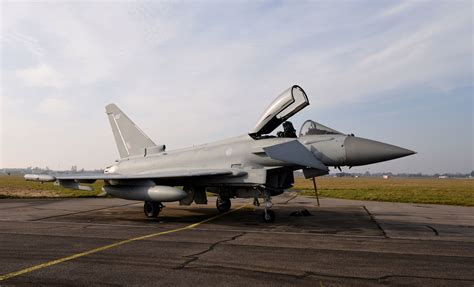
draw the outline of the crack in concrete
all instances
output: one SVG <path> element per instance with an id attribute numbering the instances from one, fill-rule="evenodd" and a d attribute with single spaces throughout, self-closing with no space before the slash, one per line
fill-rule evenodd
<path id="1" fill-rule="evenodd" d="M 381 226 L 375 219 L 375 218 L 366 207 L 367 206 L 363 206 L 364 209 L 369 216 L 371 220 L 377 227 L 382 233 L 385 238 L 389 238 L 389 237 L 386 233 L 385 231 Z"/>
<path id="2" fill-rule="evenodd" d="M 349 279 L 360 280 L 371 281 L 375 281 L 378 283 L 389 283 L 385 281 L 391 278 L 413 278 L 418 279 L 439 280 L 462 281 L 466 282 L 474 282 L 474 280 L 470 279 L 451 278 L 445 277 L 417 276 L 419 275 L 398 275 L 396 274 L 377 277 L 365 277 L 353 276 L 335 275 L 313 272 L 306 272 L 301 276 L 297 276 L 300 278 L 304 278 L 310 276 L 325 277 L 332 278 Z"/>
<path id="3" fill-rule="evenodd" d="M 26 205 L 16 206 L 8 207 L 0 208 L 0 210 L 16 209 L 28 208 L 36 208 L 34 204 L 33 207 L 31 206 L 33 205 L 28 204 Z"/>
<path id="4" fill-rule="evenodd" d="M 182 264 L 177 267 L 173 268 L 173 269 L 177 270 L 181 270 L 185 268 L 191 263 L 197 261 L 201 255 L 208 253 L 214 250 L 215 247 L 220 244 L 227 242 L 233 241 L 242 236 L 246 234 L 246 232 L 243 232 L 239 234 L 231 237 L 231 238 L 218 241 L 210 245 L 206 250 L 196 253 L 189 255 L 183 256 L 190 259 L 187 260 Z"/>
<path id="5" fill-rule="evenodd" d="M 297 197 L 299 196 L 297 195 L 299 194 L 295 193 L 291 195 L 292 197 L 285 201 L 278 204 L 287 204 L 291 201 Z"/>
<path id="6" fill-rule="evenodd" d="M 120 205 L 111 206 L 94 209 L 91 209 L 83 211 L 75 212 L 64 214 L 49 216 L 41 218 L 33 219 L 29 221 L 41 221 L 41 220 L 53 218 L 66 216 L 84 213 L 109 209 L 120 207 L 122 207 L 136 204 L 135 202 L 133 203 L 131 203 Z"/>
<path id="7" fill-rule="evenodd" d="M 372 282 L 381 283 L 390 283 L 386 281 L 391 278 L 412 278 L 416 279 L 439 280 L 445 280 L 461 282 L 474 282 L 474 279 L 467 279 L 444 277 L 419 276 L 417 275 L 403 275 L 399 274 L 387 275 L 376 277 L 370 277 L 350 276 L 331 274 L 314 272 L 312 271 L 306 271 L 301 274 L 294 274 L 278 272 L 278 271 L 251 270 L 243 268 L 225 266 L 215 265 L 206 265 L 208 266 L 203 266 L 187 267 L 194 270 L 201 269 L 207 269 L 216 270 L 217 267 L 221 270 L 226 269 L 230 271 L 250 272 L 274 276 L 275 275 L 283 276 L 296 279 L 304 279 L 312 276 L 321 278 L 321 277 L 325 278 L 340 279 L 356 280 Z"/>
<path id="8" fill-rule="evenodd" d="M 439 234 L 439 232 L 433 227 L 428 225 L 424 225 L 435 233 L 435 236 L 438 236 Z"/>
<path id="9" fill-rule="evenodd" d="M 30 209 L 38 210 L 42 211 L 40 210 L 45 210 L 50 211 L 52 210 L 57 211 L 70 212 L 73 210 L 67 209 L 61 209 L 57 208 L 59 209 L 53 208 L 55 209 L 45 207 L 41 208 L 43 207 L 31 207 Z"/>

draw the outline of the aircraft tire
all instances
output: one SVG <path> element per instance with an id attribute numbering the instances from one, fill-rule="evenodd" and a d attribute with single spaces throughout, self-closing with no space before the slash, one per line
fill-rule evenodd
<path id="1" fill-rule="evenodd" d="M 229 198 L 218 198 L 216 201 L 216 206 L 218 211 L 221 212 L 226 212 L 230 210 L 231 206 L 231 202 Z"/>
<path id="2" fill-rule="evenodd" d="M 145 215 L 149 218 L 154 218 L 158 217 L 161 208 L 160 207 L 160 203 L 156 202 L 152 202 L 146 201 L 144 204 L 144 211 Z"/>
<path id="3" fill-rule="evenodd" d="M 275 220 L 276 216 L 274 211 L 272 210 L 267 210 L 266 212 L 264 211 L 262 215 L 263 221 L 266 223 L 273 223 Z"/>

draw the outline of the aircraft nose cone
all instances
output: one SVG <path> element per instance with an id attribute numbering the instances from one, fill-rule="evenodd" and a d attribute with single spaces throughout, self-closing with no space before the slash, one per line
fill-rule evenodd
<path id="1" fill-rule="evenodd" d="M 345 140 L 344 145 L 346 153 L 346 165 L 353 166 L 363 165 L 375 163 L 394 159 L 410 155 L 417 153 L 416 152 L 406 149 L 392 145 L 376 141 L 352 136 L 348 136 Z"/>

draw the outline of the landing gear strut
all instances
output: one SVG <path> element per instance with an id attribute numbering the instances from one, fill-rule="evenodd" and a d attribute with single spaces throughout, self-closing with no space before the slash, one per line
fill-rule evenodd
<path id="1" fill-rule="evenodd" d="M 264 197 L 264 211 L 262 214 L 263 221 L 267 223 L 273 223 L 275 220 L 275 216 L 276 218 L 275 212 L 272 210 L 271 209 L 273 205 L 271 201 L 271 193 L 269 190 L 265 189 L 264 189 L 263 193 Z M 257 198 L 256 202 L 259 204 Z"/>
<path id="2" fill-rule="evenodd" d="M 144 211 L 145 215 L 149 218 L 157 218 L 162 208 L 164 208 L 164 205 L 160 202 L 154 202 L 146 201 L 144 204 Z"/>
<path id="3" fill-rule="evenodd" d="M 231 207 L 231 203 L 230 198 L 226 197 L 221 197 L 219 195 L 216 201 L 216 206 L 218 211 L 221 212 L 225 212 L 229 211 Z"/>

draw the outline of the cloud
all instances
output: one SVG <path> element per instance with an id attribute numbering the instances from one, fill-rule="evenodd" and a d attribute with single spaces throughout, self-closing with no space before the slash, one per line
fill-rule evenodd
<path id="1" fill-rule="evenodd" d="M 38 107 L 38 112 L 45 114 L 63 114 L 71 111 L 73 109 L 72 108 L 71 104 L 66 101 L 62 99 L 56 98 L 44 98 L 40 103 Z"/>
<path id="2" fill-rule="evenodd" d="M 419 1 L 409 0 L 404 0 L 406 1 L 401 1 L 392 6 L 388 7 L 379 14 L 377 16 L 378 20 L 380 18 L 384 18 L 393 17 L 401 14 L 401 13 L 411 9 L 415 6 L 419 4 Z"/>
<path id="3" fill-rule="evenodd" d="M 37 40 L 27 35 L 14 31 L 10 32 L 12 33 L 7 34 L 3 37 L 3 41 L 10 44 L 18 46 L 22 46 L 26 48 L 31 53 L 36 56 L 40 57 L 44 55 L 44 51 L 39 45 Z"/>
<path id="4" fill-rule="evenodd" d="M 20 69 L 16 71 L 16 75 L 27 85 L 33 87 L 44 87 L 61 88 L 65 86 L 66 82 L 59 72 L 58 72 L 52 67 L 45 64 L 41 64 L 38 66 L 24 69 Z"/>

